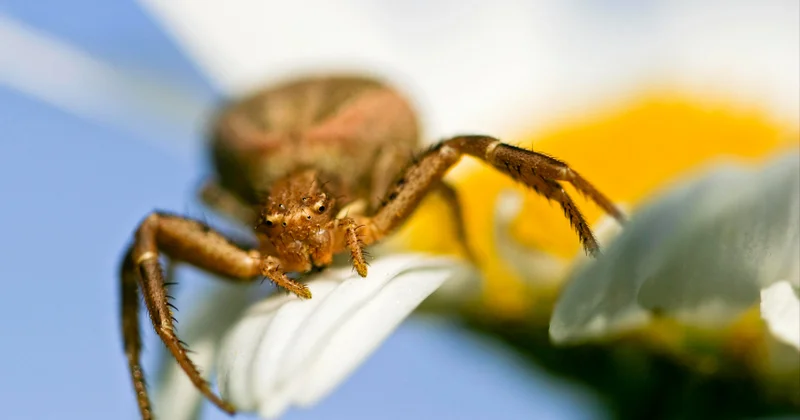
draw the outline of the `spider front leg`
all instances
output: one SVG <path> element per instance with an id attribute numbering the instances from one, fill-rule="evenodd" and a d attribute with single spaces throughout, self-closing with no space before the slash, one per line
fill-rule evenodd
<path id="1" fill-rule="evenodd" d="M 257 216 L 252 207 L 247 205 L 232 193 L 226 190 L 214 180 L 207 180 L 200 189 L 199 194 L 200 200 L 207 206 L 219 214 L 241 223 L 247 226 L 251 226 L 257 218 Z"/>
<path id="2" fill-rule="evenodd" d="M 467 235 L 467 229 L 462 207 L 458 192 L 453 186 L 443 181 L 438 184 L 437 190 L 441 197 L 449 207 L 454 224 L 456 237 L 461 243 L 467 260 L 473 263 L 477 263 L 478 261 L 476 253 L 470 244 Z"/>
<path id="3" fill-rule="evenodd" d="M 545 155 L 506 144 L 493 137 L 476 135 L 456 137 L 440 142 L 417 158 L 415 163 L 409 166 L 388 192 L 383 204 L 372 218 L 355 218 L 356 223 L 364 226 L 359 231 L 362 242 L 367 245 L 379 240 L 393 231 L 410 216 L 425 195 L 430 192 L 452 166 L 456 164 L 464 154 L 471 155 L 487 162 L 497 169 L 503 172 L 549 199 L 559 202 L 571 224 L 576 231 L 586 252 L 591 255 L 598 255 L 599 246 L 583 216 L 558 181 L 566 181 L 572 184 L 620 222 L 624 221 L 623 215 L 603 194 L 564 163 Z"/>
<path id="4" fill-rule="evenodd" d="M 359 231 L 363 226 L 359 225 L 353 217 L 342 217 L 331 222 L 334 239 L 333 244 L 333 250 L 328 255 L 342 251 L 346 249 L 350 251 L 353 266 L 361 277 L 366 277 L 367 273 L 367 266 L 364 254 L 364 246 L 366 245 L 360 238 Z"/>
<path id="5" fill-rule="evenodd" d="M 266 256 L 255 250 L 246 250 L 233 245 L 221 235 L 199 222 L 181 217 L 162 213 L 153 213 L 144 220 L 136 231 L 134 242 L 126 254 L 121 267 L 121 310 L 124 345 L 142 418 L 148 420 L 153 418 L 140 361 L 141 340 L 138 319 L 138 298 L 140 289 L 153 327 L 170 352 L 198 390 L 213 403 L 225 412 L 234 413 L 235 408 L 213 393 L 209 385 L 202 377 L 187 355 L 186 346 L 178 338 L 174 330 L 173 307 L 166 294 L 163 271 L 159 259 L 160 251 L 173 259 L 183 261 L 231 280 L 245 283 L 254 281 L 262 274 L 278 285 L 304 298 L 312 297 L 306 286 L 288 279 L 281 269 L 280 261 L 272 256 Z"/>

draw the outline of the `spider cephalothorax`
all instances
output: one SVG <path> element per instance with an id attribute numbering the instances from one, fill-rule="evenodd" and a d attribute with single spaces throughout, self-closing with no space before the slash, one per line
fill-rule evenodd
<path id="1" fill-rule="evenodd" d="M 338 207 L 335 192 L 318 171 L 311 169 L 306 169 L 291 173 L 276 181 L 263 203 L 254 229 L 262 235 L 262 242 L 265 246 L 269 245 L 282 262 L 281 268 L 288 272 L 307 272 L 316 267 L 323 267 L 330 264 L 334 254 L 335 242 L 342 235 L 336 235 L 340 225 L 335 217 Z"/>
<path id="2" fill-rule="evenodd" d="M 197 220 L 154 211 L 138 226 L 121 268 L 122 292 L 122 325 L 125 347 L 142 418 L 153 419 L 139 359 L 141 346 L 138 318 L 140 292 L 156 332 L 195 385 L 210 401 L 231 414 L 236 410 L 213 392 L 186 355 L 186 349 L 175 334 L 159 254 L 192 264 L 235 282 L 251 282 L 264 277 L 304 299 L 313 297 L 303 282 L 289 278 L 286 273 L 302 273 L 331 264 L 334 254 L 349 252 L 354 269 L 362 276 L 368 275 L 363 249 L 392 233 L 405 222 L 426 195 L 437 191 L 450 205 L 461 240 L 464 236 L 463 220 L 455 191 L 442 178 L 465 154 L 481 160 L 551 200 L 558 202 L 588 254 L 597 254 L 598 244 L 582 215 L 560 183 L 568 182 L 621 222 L 623 214 L 592 185 L 564 163 L 546 155 L 510 145 L 486 135 L 466 135 L 449 138 L 413 156 L 419 148 L 418 126 L 411 106 L 401 95 L 376 80 L 357 77 L 306 78 L 263 91 L 225 107 L 213 124 L 212 147 L 215 176 L 204 188 L 201 196 L 208 206 L 254 228 L 260 245 L 251 249 L 242 248 Z"/>

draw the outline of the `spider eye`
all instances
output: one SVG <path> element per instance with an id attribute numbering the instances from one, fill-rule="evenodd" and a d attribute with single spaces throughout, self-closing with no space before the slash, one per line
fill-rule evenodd
<path id="1" fill-rule="evenodd" d="M 267 217 L 262 217 L 257 225 L 255 226 L 255 230 L 264 232 L 265 226 L 267 229 L 274 226 L 274 222 L 272 220 L 265 218 Z"/>
<path id="2" fill-rule="evenodd" d="M 322 206 L 319 206 L 317 210 L 319 213 L 323 213 L 325 210 L 326 209 L 325 206 L 321 205 Z"/>

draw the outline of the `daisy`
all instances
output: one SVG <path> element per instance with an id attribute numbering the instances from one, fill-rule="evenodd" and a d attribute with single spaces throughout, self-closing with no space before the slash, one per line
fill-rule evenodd
<path id="1" fill-rule="evenodd" d="M 416 98 L 431 140 L 453 132 L 490 132 L 565 159 L 613 197 L 638 220 L 638 212 L 649 199 L 656 213 L 687 209 L 690 201 L 670 201 L 674 181 L 724 155 L 763 163 L 766 156 L 796 145 L 798 73 L 795 2 L 727 2 L 724 8 L 687 1 L 645 3 L 641 6 L 597 9 L 592 4 L 570 5 L 558 1 L 539 8 L 522 1 L 494 5 L 466 2 L 379 7 L 360 1 L 271 4 L 254 0 L 225 3 L 143 0 L 139 3 L 162 23 L 226 97 L 295 73 L 367 69 L 390 78 Z M 556 305 L 550 332 L 555 341 L 603 336 L 648 319 L 640 311 L 679 316 L 663 305 L 642 306 L 634 297 L 641 279 L 610 277 L 591 283 L 604 264 L 626 268 L 625 243 L 654 235 L 638 224 L 620 234 L 604 227 L 599 212 L 579 201 L 608 245 L 608 255 L 589 263 L 577 251 L 577 242 L 562 218 L 537 196 L 496 200 L 513 184 L 482 167 L 466 163 L 452 175 L 464 195 L 471 244 L 478 254 L 483 283 L 476 285 L 455 260 L 429 256 L 463 252 L 447 235 L 429 236 L 438 208 L 432 199 L 387 247 L 411 249 L 415 255 L 385 255 L 375 260 L 369 279 L 351 279 L 348 270 L 332 270 L 309 281 L 316 298 L 306 303 L 278 295 L 253 304 L 251 292 L 221 290 L 213 299 L 200 301 L 182 328 L 206 374 L 216 369 L 221 392 L 244 410 L 275 418 L 291 405 L 309 406 L 329 394 L 426 296 L 439 297 L 440 309 L 498 320 L 520 319 L 536 307 L 547 320 Z M 174 89 L 157 80 L 131 75 L 9 20 L 0 20 L 0 57 L 11 57 L 14 48 L 36 46 L 42 55 L 70 71 L 69 84 L 43 85 L 42 61 L 21 59 L 0 67 L 0 81 L 89 118 L 134 129 L 148 124 L 129 124 L 123 116 L 133 111 L 176 122 L 193 133 L 209 107 L 191 93 Z M 767 276 L 732 313 L 756 304 L 771 333 L 782 343 L 795 344 L 791 319 L 797 308 L 789 291 L 797 289 L 790 268 L 782 276 Z M 165 365 L 156 404 L 168 419 L 194 418 L 200 404 L 179 372 Z M 729 107 L 732 102 L 768 112 L 766 119 Z M 728 224 L 742 219 L 727 207 L 713 207 L 709 212 L 729 215 Z M 678 245 L 692 238 L 692 230 L 674 232 Z M 601 288 L 591 299 L 581 292 L 587 284 Z M 684 189 L 703 184 L 702 177 L 684 180 Z M 673 288 L 658 297 L 680 296 L 680 290 Z M 631 295 L 612 302 L 619 289 Z M 666 267 L 676 263 L 657 252 Z M 399 19 L 402 13 L 429 18 Z M 150 109 L 170 98 L 169 106 Z"/>

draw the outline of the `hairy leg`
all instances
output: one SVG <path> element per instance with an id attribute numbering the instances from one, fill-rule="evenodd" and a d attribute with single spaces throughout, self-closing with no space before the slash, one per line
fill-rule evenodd
<path id="1" fill-rule="evenodd" d="M 599 252 L 599 246 L 583 216 L 557 181 L 562 180 L 573 183 L 577 189 L 585 194 L 607 212 L 622 222 L 622 214 L 611 201 L 564 163 L 542 154 L 505 144 L 493 137 L 476 135 L 455 137 L 439 143 L 418 157 L 389 190 L 383 204 L 373 217 L 355 219 L 363 228 L 359 230 L 361 240 L 368 245 L 389 234 L 410 216 L 424 196 L 432 190 L 450 168 L 458 162 L 463 155 L 471 155 L 486 162 L 549 199 L 556 201 L 560 204 L 588 254 L 595 255 Z"/>
<path id="2" fill-rule="evenodd" d="M 533 183 L 535 178 L 551 181 L 564 181 L 570 183 L 580 192 L 593 201 L 602 209 L 621 223 L 625 222 L 625 217 L 621 210 L 614 205 L 610 200 L 590 183 L 565 163 L 552 157 L 507 144 L 498 144 L 494 148 L 491 159 L 485 159 L 497 168 L 526 184 Z M 530 156 L 534 153 L 535 157 Z"/>
<path id="3" fill-rule="evenodd" d="M 207 206 L 216 212 L 248 226 L 252 226 L 255 222 L 257 218 L 256 212 L 249 206 L 244 203 L 231 193 L 220 186 L 216 182 L 208 180 L 204 183 L 200 190 L 199 195 L 201 201 Z"/>
<path id="4" fill-rule="evenodd" d="M 213 403 L 228 413 L 233 413 L 235 409 L 212 392 L 210 386 L 202 377 L 187 355 L 186 347 L 175 334 L 172 307 L 166 294 L 163 270 L 159 260 L 159 253 L 162 252 L 173 259 L 186 262 L 234 281 L 252 282 L 262 274 L 278 285 L 302 297 L 311 298 L 306 286 L 288 279 L 281 270 L 280 261 L 275 257 L 263 255 L 255 250 L 246 250 L 233 245 L 222 236 L 201 223 L 181 217 L 162 213 L 153 213 L 143 221 L 136 232 L 134 242 L 124 259 L 121 270 L 122 304 L 122 326 L 126 353 L 141 413 L 144 419 L 153 419 L 139 357 L 141 342 L 138 320 L 138 297 L 140 289 L 154 328 L 165 345 L 199 391 Z"/>
<path id="5" fill-rule="evenodd" d="M 376 157 L 376 161 L 371 176 L 370 195 L 369 210 L 373 213 L 380 207 L 381 201 L 385 196 L 392 183 L 400 174 L 408 162 L 411 151 L 390 144 L 380 149 Z"/>
<path id="6" fill-rule="evenodd" d="M 451 185 L 446 182 L 442 181 L 438 186 L 437 190 L 441 196 L 449 206 L 454 220 L 454 224 L 457 238 L 462 245 L 467 258 L 473 262 L 477 262 L 476 256 L 468 241 L 466 226 L 463 214 L 463 209 L 459 199 L 457 190 Z"/>
<path id="7" fill-rule="evenodd" d="M 363 227 L 358 225 L 354 218 L 350 217 L 335 220 L 333 229 L 335 236 L 333 243 L 339 245 L 334 245 L 334 249 L 333 253 L 346 249 L 350 251 L 352 264 L 360 276 L 365 277 L 367 274 L 367 266 L 365 257 L 364 244 L 359 234 L 359 229 Z"/>
<path id="8" fill-rule="evenodd" d="M 139 308 L 138 275 L 135 262 L 132 256 L 132 247 L 127 251 L 123 261 L 120 274 L 121 278 L 121 324 L 124 348 L 137 399 L 138 404 L 143 420 L 153 420 L 152 411 L 147 393 L 145 379 L 140 363 L 141 343 L 141 335 L 139 323 Z"/>

